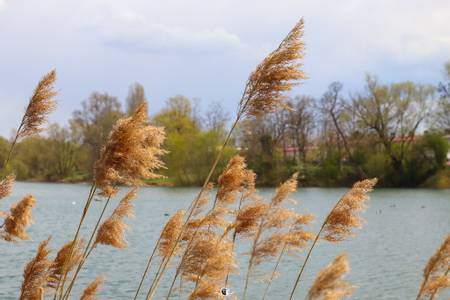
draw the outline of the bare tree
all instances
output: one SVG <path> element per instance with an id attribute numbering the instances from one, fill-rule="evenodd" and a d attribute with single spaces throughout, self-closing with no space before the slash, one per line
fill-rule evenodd
<path id="1" fill-rule="evenodd" d="M 131 86 L 130 86 L 128 95 L 126 99 L 126 111 L 128 115 L 129 115 L 133 114 L 139 105 L 143 103 L 147 103 L 148 102 L 146 97 L 144 88 L 141 84 L 137 83 L 136 83 Z"/>
<path id="2" fill-rule="evenodd" d="M 439 83 L 438 90 L 440 94 L 440 98 L 436 109 L 435 120 L 434 120 L 439 129 L 440 129 L 447 133 L 450 133 L 450 62 L 445 65 L 445 78 L 446 82 Z"/>
<path id="3" fill-rule="evenodd" d="M 352 151 L 352 148 L 350 144 L 350 139 L 355 132 L 354 121 L 354 110 L 352 106 L 347 104 L 345 100 L 341 95 L 343 87 L 341 83 L 337 82 L 334 82 L 329 85 L 328 90 L 322 97 L 320 103 L 320 109 L 322 113 L 328 115 L 337 135 L 338 146 L 342 144 L 349 161 L 356 165 L 359 175 L 361 178 L 365 177 L 365 173 L 361 167 L 356 161 Z"/>
<path id="4" fill-rule="evenodd" d="M 212 102 L 211 104 L 210 102 L 208 109 L 206 113 L 206 125 L 208 129 L 213 130 L 219 131 L 224 129 L 227 123 L 230 119 L 229 113 L 226 111 L 224 109 L 220 102 Z"/>
<path id="5" fill-rule="evenodd" d="M 367 82 L 366 92 L 358 95 L 353 99 L 353 104 L 359 120 L 362 126 L 374 132 L 387 153 L 391 159 L 392 167 L 401 174 L 403 173 L 403 165 L 406 151 L 415 138 L 416 133 L 424 120 L 429 116 L 430 110 L 430 102 L 434 93 L 434 88 L 427 85 L 420 85 L 409 82 L 405 82 L 388 85 L 380 85 L 375 78 L 371 76 L 367 76 L 366 82 Z M 394 150 L 394 142 L 398 145 Z"/>

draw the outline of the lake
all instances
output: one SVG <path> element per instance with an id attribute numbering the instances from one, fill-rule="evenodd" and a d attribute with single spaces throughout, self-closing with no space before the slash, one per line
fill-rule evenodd
<path id="1" fill-rule="evenodd" d="M 421 281 L 423 266 L 450 231 L 450 190 L 404 189 L 378 189 L 371 194 L 368 209 L 363 215 L 367 222 L 358 235 L 337 245 L 323 241 L 319 242 L 304 273 L 296 298 L 302 300 L 317 271 L 344 250 L 348 253 L 351 270 L 346 279 L 356 286 L 352 299 L 414 299 Z M 165 222 L 178 208 L 186 208 L 198 192 L 199 188 L 174 188 L 150 187 L 140 189 L 135 211 L 137 216 L 128 222 L 131 227 L 127 235 L 129 248 L 121 250 L 100 246 L 95 249 L 81 273 L 73 294 L 76 300 L 87 283 L 98 275 L 105 275 L 106 281 L 99 295 L 99 299 L 132 299 L 148 257 Z M 15 243 L 0 242 L 0 299 L 17 299 L 21 285 L 23 267 L 35 254 L 38 243 L 52 235 L 50 246 L 55 251 L 72 238 L 90 187 L 84 184 L 17 183 L 12 196 L 0 202 L 0 210 L 7 210 L 10 204 L 30 193 L 36 197 L 37 204 L 33 211 L 35 222 L 29 230 L 31 240 Z M 298 201 L 297 207 L 299 211 L 307 211 L 317 216 L 312 229 L 317 230 L 328 211 L 346 190 L 341 188 L 302 188 L 291 197 Z M 305 254 L 295 257 L 286 256 L 281 265 L 281 277 L 274 282 L 268 299 L 286 299 L 289 293 Z M 82 229 L 85 234 L 93 225 L 103 205 L 100 201 L 93 201 L 93 205 Z M 259 299 L 265 286 L 254 279 L 250 287 L 248 299 Z M 242 294 L 243 279 L 232 275 L 230 288 L 239 298 Z M 238 251 L 239 262 L 242 268 L 246 265 L 248 257 L 242 254 L 249 250 L 241 247 Z M 162 299 L 170 280 L 165 278 L 159 290 L 160 294 L 154 299 Z M 272 267 L 272 262 L 258 269 L 257 274 L 263 274 Z M 259 189 L 262 195 L 269 198 L 273 189 Z M 108 213 L 113 209 L 119 199 L 115 198 L 110 204 Z M 146 288 L 140 298 L 145 298 Z M 246 272 L 240 271 L 243 278 Z M 186 293 L 181 298 L 188 298 Z"/>

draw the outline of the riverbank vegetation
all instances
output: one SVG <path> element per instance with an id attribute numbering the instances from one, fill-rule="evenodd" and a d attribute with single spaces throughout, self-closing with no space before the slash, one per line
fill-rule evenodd
<path id="1" fill-rule="evenodd" d="M 238 124 L 219 162 L 219 167 L 224 167 L 228 159 L 236 153 L 247 157 L 248 164 L 258 175 L 257 185 L 273 186 L 288 178 L 294 172 L 301 172 L 301 185 L 318 186 L 346 186 L 365 177 L 378 177 L 380 186 L 401 187 L 450 187 L 448 173 L 448 159 L 450 136 L 450 62 L 442 81 L 435 86 L 419 84 L 408 81 L 389 84 L 384 84 L 374 76 L 368 75 L 365 80 L 365 88 L 361 91 L 345 91 L 343 85 L 338 82 L 332 83 L 322 97 L 316 98 L 303 95 L 293 96 L 285 100 L 289 109 L 261 115 Z M 89 180 L 93 177 L 92 166 L 113 125 L 118 119 L 132 114 L 138 105 L 148 101 L 143 86 L 137 83 L 131 86 L 124 106 L 118 98 L 105 93 L 93 92 L 72 115 L 67 127 L 52 123 L 44 135 L 34 135 L 17 142 L 14 157 L 4 174 L 14 172 L 19 180 L 76 182 Z M 230 126 L 230 118 L 220 103 L 213 103 L 202 113 L 198 103 L 181 95 L 167 99 L 165 107 L 150 118 L 151 124 L 165 128 L 167 136 L 164 147 L 169 152 L 163 159 L 168 168 L 162 172 L 167 177 L 152 183 L 175 185 L 200 185 L 214 160 Z M 0 161 L 4 161 L 13 140 L 0 137 Z"/>

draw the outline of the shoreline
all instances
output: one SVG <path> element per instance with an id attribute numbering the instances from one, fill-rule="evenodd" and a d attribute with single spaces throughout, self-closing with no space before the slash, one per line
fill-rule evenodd
<path id="1" fill-rule="evenodd" d="M 438 190 L 446 190 L 450 189 L 450 186 L 426 186 L 422 185 L 418 186 L 381 186 L 381 185 L 377 188 L 388 189 L 405 189 Z M 85 184 L 87 185 L 91 183 L 90 181 L 66 181 L 62 180 L 58 181 L 34 180 L 18 180 L 15 182 L 22 183 L 33 183 L 56 184 Z M 145 187 L 162 187 L 185 188 L 200 188 L 200 185 L 176 185 L 169 182 L 165 182 L 163 183 L 146 183 Z M 323 189 L 332 188 L 348 188 L 351 186 L 341 185 L 301 185 L 300 183 L 299 188 L 325 188 Z M 257 185 L 257 188 L 275 188 L 278 186 L 272 185 L 273 186 L 266 185 Z"/>

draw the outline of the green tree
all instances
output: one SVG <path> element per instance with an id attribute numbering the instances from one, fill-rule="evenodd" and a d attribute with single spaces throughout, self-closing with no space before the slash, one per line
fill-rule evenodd
<path id="1" fill-rule="evenodd" d="M 168 150 L 168 154 L 163 157 L 167 167 L 166 174 L 176 185 L 182 185 L 201 184 L 216 156 L 223 141 L 225 133 L 223 129 L 213 129 L 206 131 L 201 131 L 198 122 L 193 115 L 191 101 L 187 98 L 183 96 L 170 97 L 166 102 L 166 107 L 152 119 L 157 126 L 164 126 L 167 136 L 164 148 Z M 230 156 L 235 152 L 233 146 L 228 146 L 219 164 L 218 171 L 226 164 Z M 218 173 L 213 175 L 217 177 Z"/>

